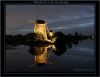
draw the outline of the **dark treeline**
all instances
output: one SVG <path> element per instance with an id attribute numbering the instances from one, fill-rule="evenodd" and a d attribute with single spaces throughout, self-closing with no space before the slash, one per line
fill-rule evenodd
<path id="1" fill-rule="evenodd" d="M 85 35 L 80 34 L 77 32 L 76 32 L 72 35 L 73 34 L 68 34 L 66 35 L 61 32 L 55 32 L 54 36 L 55 35 L 54 37 L 58 37 L 57 38 L 54 44 L 52 45 L 55 45 L 56 49 L 57 50 L 53 50 L 52 48 L 52 52 L 56 55 L 59 56 L 63 54 L 65 54 L 63 53 L 67 51 L 67 49 L 71 49 L 73 45 L 78 45 L 80 41 L 88 39 L 91 39 L 92 37 L 92 35 L 88 36 L 83 36 Z M 46 44 L 46 42 L 45 41 L 43 45 L 43 43 L 37 43 L 36 45 L 34 41 L 35 37 L 34 39 L 35 35 L 34 33 L 29 33 L 25 35 L 6 35 L 5 38 L 6 36 L 5 40 L 6 38 L 5 42 L 6 40 L 6 45 L 10 45 L 14 46 L 21 45 L 28 45 L 30 47 L 29 52 L 33 55 L 37 55 L 38 54 L 37 51 L 35 51 L 36 50 L 38 50 L 35 48 L 38 48 L 39 51 L 39 48 L 44 47 L 44 48 L 50 44 Z M 33 53 L 33 49 L 34 51 Z"/>
<path id="2" fill-rule="evenodd" d="M 5 43 L 9 45 L 16 45 L 14 46 L 19 45 L 33 45 L 34 44 L 34 40 L 35 34 L 33 33 L 29 33 L 25 35 L 18 34 L 20 35 L 6 35 L 5 38 Z M 61 43 L 69 43 L 70 41 L 74 41 L 72 42 L 76 43 L 76 40 L 81 40 L 79 41 L 86 39 L 91 38 L 91 36 L 82 36 L 84 35 L 77 33 L 79 32 L 75 32 L 72 36 L 72 34 L 68 34 L 66 35 L 61 32 L 55 32 L 55 37 L 57 37 L 57 39 L 55 43 L 57 43 L 57 41 L 61 41 Z"/>

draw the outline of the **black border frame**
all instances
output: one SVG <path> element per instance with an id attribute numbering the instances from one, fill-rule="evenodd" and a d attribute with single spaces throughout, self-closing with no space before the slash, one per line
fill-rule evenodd
<path id="1" fill-rule="evenodd" d="M 50 1 L 50 0 L 49 1 L 43 0 L 45 1 L 41 1 L 37 0 L 39 1 L 1 1 L 1 63 L 2 61 L 1 66 L 1 76 L 31 76 L 29 75 L 34 76 L 64 76 L 62 75 L 67 76 L 99 76 L 99 51 L 96 50 L 99 50 L 99 24 L 98 26 L 99 22 L 99 11 L 98 13 L 99 8 L 98 10 L 99 5 L 99 1 L 67 1 L 69 0 L 65 1 L 66 0 L 58 1 L 60 0 L 56 1 L 58 0 L 54 1 Z M 17 4 L 22 4 L 26 5 L 29 4 L 27 5 L 31 4 L 34 5 L 32 4 L 37 5 L 42 5 L 40 4 L 44 5 L 42 4 L 47 5 L 60 5 L 75 4 L 84 4 L 82 5 L 86 4 L 95 5 L 95 31 L 96 29 L 95 33 L 96 41 L 95 39 L 96 54 L 96 72 L 91 74 L 87 73 L 83 74 L 79 73 L 63 73 L 65 72 L 61 73 L 30 73 L 32 74 L 26 73 L 28 74 L 24 73 L 17 73 L 13 74 L 15 73 L 10 73 L 6 74 L 4 70 L 5 63 L 4 59 L 5 55 L 4 57 L 5 53 L 4 54 L 5 50 L 4 52 L 5 48 L 5 44 L 4 46 L 5 42 L 4 43 L 5 39 L 5 5 L 6 5 L 8 4 L 14 4 L 12 5 Z"/>

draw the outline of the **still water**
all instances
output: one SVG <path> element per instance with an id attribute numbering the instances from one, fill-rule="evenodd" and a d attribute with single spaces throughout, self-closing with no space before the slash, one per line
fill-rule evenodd
<path id="1" fill-rule="evenodd" d="M 29 48 L 31 47 L 24 45 L 20 45 L 15 47 L 11 47 L 6 49 L 6 58 L 5 62 L 6 60 L 5 71 L 8 72 L 94 72 L 95 70 L 95 59 L 94 52 L 95 54 L 94 45 L 94 41 L 92 40 L 84 40 L 80 42 L 79 41 L 78 45 L 73 44 L 68 46 L 67 48 L 67 44 L 66 46 L 65 49 L 66 47 L 65 51 L 61 51 L 64 52 L 59 55 L 59 53 L 57 55 L 57 52 L 53 52 L 51 47 L 55 47 L 53 45 L 49 46 L 46 46 L 44 47 L 45 51 L 46 55 L 47 53 L 46 60 L 47 64 L 43 66 L 37 66 L 36 63 L 36 56 L 35 56 L 31 53 L 34 52 L 34 47 Z M 61 46 L 63 46 L 62 44 Z M 59 50 L 57 51 L 59 52 Z"/>

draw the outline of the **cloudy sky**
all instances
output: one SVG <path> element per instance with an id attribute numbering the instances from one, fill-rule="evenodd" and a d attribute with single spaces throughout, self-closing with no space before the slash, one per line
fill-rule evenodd
<path id="1" fill-rule="evenodd" d="M 35 21 L 36 19 L 40 19 L 45 20 L 48 24 L 49 28 L 55 31 L 61 31 L 66 34 L 75 32 L 76 31 L 80 32 L 82 34 L 89 34 L 87 35 L 94 33 L 94 12 L 95 8 L 94 10 L 94 5 L 6 5 L 6 34 L 13 34 L 11 35 L 20 34 L 24 34 L 28 33 L 33 32 L 34 27 L 34 23 L 32 22 L 30 22 L 30 20 Z"/>

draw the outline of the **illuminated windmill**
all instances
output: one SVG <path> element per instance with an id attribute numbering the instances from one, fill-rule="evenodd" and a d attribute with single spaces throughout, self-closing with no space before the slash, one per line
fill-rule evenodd
<path id="1" fill-rule="evenodd" d="M 42 36 L 43 40 L 46 41 L 48 40 L 47 36 L 47 32 L 49 32 L 47 25 L 47 23 L 43 20 L 36 20 L 35 22 L 34 29 L 34 33 L 38 34 L 38 35 Z"/>
<path id="2" fill-rule="evenodd" d="M 34 23 L 34 32 L 36 34 L 36 39 L 39 39 L 43 41 L 48 41 L 51 42 L 51 39 L 48 39 L 48 37 L 47 36 L 52 37 L 54 33 L 49 31 L 47 24 L 44 20 L 40 20 L 38 19 L 38 16 L 36 16 L 36 20 L 34 21 L 33 20 L 28 20 L 30 22 Z M 37 11 L 37 13 L 40 13 Z M 38 8 L 38 7 L 35 7 Z M 36 14 L 39 15 L 39 14 Z M 38 10 L 38 9 L 37 10 Z"/>

